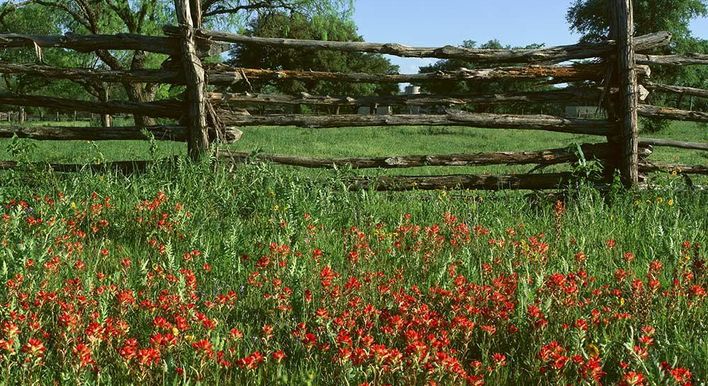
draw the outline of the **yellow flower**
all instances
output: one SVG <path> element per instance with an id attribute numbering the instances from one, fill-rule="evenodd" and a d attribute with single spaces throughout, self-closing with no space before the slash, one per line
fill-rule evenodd
<path id="1" fill-rule="evenodd" d="M 591 343 L 587 345 L 586 350 L 587 352 L 590 357 L 599 357 L 600 355 L 600 351 L 598 347 L 595 344 Z"/>
<path id="2" fill-rule="evenodd" d="M 178 328 L 174 327 L 172 328 L 172 332 L 175 337 L 179 336 L 180 331 L 179 330 Z"/>
<path id="3" fill-rule="evenodd" d="M 662 204 L 664 201 L 663 197 L 657 197 L 656 199 L 656 203 L 658 204 Z"/>
<path id="4" fill-rule="evenodd" d="M 674 205 L 674 201 L 672 198 L 667 201 L 668 206 L 672 206 Z"/>
<path id="5" fill-rule="evenodd" d="M 72 201 L 70 204 L 71 209 L 77 209 L 77 205 L 76 203 Z"/>

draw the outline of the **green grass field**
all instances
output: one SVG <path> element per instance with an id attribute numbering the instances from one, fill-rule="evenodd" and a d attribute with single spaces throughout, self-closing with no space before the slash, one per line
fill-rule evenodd
<path id="1" fill-rule="evenodd" d="M 499 130 L 469 128 L 421 127 L 383 127 L 328 129 L 309 129 L 282 127 L 251 127 L 243 129 L 244 135 L 241 141 L 228 147 L 238 151 L 259 151 L 271 154 L 277 154 L 331 157 L 451 154 L 496 151 L 530 151 L 566 147 L 576 144 L 602 142 L 605 138 L 540 131 Z M 27 141 L 32 143 L 29 159 L 37 161 L 87 163 L 103 160 L 107 161 L 141 159 L 186 154 L 186 146 L 180 143 L 157 142 L 152 154 L 148 141 L 103 141 L 91 143 L 80 141 L 67 141 L 59 143 L 48 141 Z M 432 167 L 390 171 L 384 173 L 428 175 L 458 173 L 526 173 L 533 166 L 493 166 L 489 167 Z M 656 147 L 651 161 L 697 165 L 707 164 L 708 156 L 707 152 Z M 692 142 L 705 142 L 708 138 L 704 124 L 676 123 L 663 132 L 647 134 L 646 137 L 676 139 Z M 13 158 L 8 152 L 8 140 L 0 140 L 0 159 L 7 160 Z M 53 123 L 59 126 L 72 123 L 61 123 Z"/>
<path id="2" fill-rule="evenodd" d="M 585 185 L 558 195 L 523 192 L 349 192 L 336 172 L 312 172 L 261 164 L 245 165 L 232 171 L 182 161 L 156 165 L 144 173 L 127 176 L 110 172 L 61 174 L 34 167 L 0 172 L 0 362 L 0 383 L 145 384 L 273 384 L 292 385 L 392 384 L 555 385 L 638 384 L 697 385 L 708 383 L 708 276 L 705 247 L 708 243 L 707 193 L 688 189 L 680 176 L 661 175 L 657 189 L 629 192 L 618 186 L 603 194 Z M 330 156 L 422 154 L 501 150 L 535 150 L 585 142 L 588 138 L 553 134 L 473 129 L 379 128 L 330 130 L 246 128 L 243 140 L 232 147 L 241 151 Z M 0 141 L 0 159 L 11 159 L 10 146 L 26 161 L 73 162 L 146 158 L 185 153 L 183 145 L 162 142 L 152 153 L 147 142 L 55 143 Z M 705 127 L 678 123 L 657 136 L 705 142 Z M 706 164 L 705 153 L 656 149 L 655 161 Z M 527 171 L 531 166 L 515 168 L 422 168 L 407 173 Z"/>

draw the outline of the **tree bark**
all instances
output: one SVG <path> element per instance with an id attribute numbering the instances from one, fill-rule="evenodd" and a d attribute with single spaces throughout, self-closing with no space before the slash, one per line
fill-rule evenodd
<path id="1" fill-rule="evenodd" d="M 77 68 L 62 68 L 43 65 L 29 64 L 13 64 L 0 62 L 0 73 L 11 74 L 23 74 L 35 76 L 48 79 L 65 79 L 82 81 L 107 82 L 126 84 L 131 83 L 164 83 L 185 85 L 184 77 L 175 71 L 151 70 L 97 70 Z"/>
<path id="2" fill-rule="evenodd" d="M 11 138 L 16 135 L 21 138 L 26 138 L 38 140 L 88 140 L 92 141 L 113 140 L 143 140 L 148 139 L 143 133 L 142 129 L 135 127 L 112 127 L 108 128 L 98 127 L 76 127 L 72 126 L 68 127 L 52 126 L 47 127 L 37 126 L 28 127 L 12 126 L 0 126 L 0 138 Z M 181 126 L 153 126 L 144 128 L 154 136 L 156 140 L 184 142 L 187 140 L 187 131 L 185 127 Z M 237 128 L 226 128 L 224 141 L 228 143 L 234 142 L 241 138 L 242 133 Z"/>
<path id="3" fill-rule="evenodd" d="M 168 101 L 137 103 L 133 102 L 93 102 L 43 96 L 17 95 L 0 93 L 0 104 L 23 106 L 44 107 L 68 111 L 80 111 L 101 114 L 113 114 L 118 113 L 137 114 L 152 117 L 181 118 L 183 112 L 180 111 L 181 101 Z"/>
<path id="4" fill-rule="evenodd" d="M 201 60 L 198 56 L 194 36 L 193 17 L 201 21 L 201 17 L 191 10 L 190 0 L 175 0 L 175 5 L 178 21 L 182 29 L 181 40 L 181 59 L 186 79 L 187 89 L 188 115 L 187 125 L 189 134 L 188 145 L 188 152 L 193 160 L 200 160 L 209 151 L 209 139 L 207 123 L 207 112 L 205 94 L 206 80 Z"/>
<path id="5" fill-rule="evenodd" d="M 637 63 L 645 65 L 671 65 L 675 66 L 692 65 L 708 65 L 708 54 L 688 53 L 690 54 L 678 55 L 637 55 Z"/>
<path id="6" fill-rule="evenodd" d="M 248 79 L 266 79 L 277 80 L 288 79 L 375 83 L 394 83 L 444 81 L 483 81 L 507 79 L 528 80 L 540 79 L 543 83 L 554 83 L 583 80 L 599 80 L 603 78 L 605 65 L 592 65 L 554 66 L 505 67 L 486 69 L 461 69 L 457 71 L 420 74 L 388 74 L 342 73 L 236 68 L 220 65 L 212 66 L 206 70 L 210 84 L 231 84 Z M 98 70 L 75 68 L 63 68 L 41 65 L 0 63 L 0 73 L 15 74 L 24 74 L 47 78 L 65 79 L 81 81 L 110 82 L 125 84 L 138 83 L 160 83 L 185 85 L 186 79 L 180 72 L 169 70 Z M 129 97 L 140 98 L 141 89 L 137 87 L 127 87 Z M 636 69 L 642 74 L 649 74 L 649 67 L 640 66 Z M 136 102 L 142 101 L 135 98 Z"/>
<path id="7" fill-rule="evenodd" d="M 180 52 L 178 42 L 174 39 L 164 37 L 148 36 L 133 34 L 97 35 L 79 35 L 69 34 L 62 36 L 12 34 L 0 34 L 0 48 L 22 48 L 26 47 L 33 48 L 37 46 L 43 48 L 63 48 L 85 53 L 100 50 L 137 50 L 170 55 L 175 55 Z"/>
<path id="8" fill-rule="evenodd" d="M 708 175 L 708 166 L 702 165 L 694 165 L 672 164 L 652 163 L 648 162 L 644 162 L 639 165 L 640 170 L 644 172 L 667 172 L 671 173 L 675 172 L 679 174 L 697 174 Z"/>
<path id="9" fill-rule="evenodd" d="M 682 121 L 708 122 L 708 112 L 692 111 L 659 106 L 640 104 L 637 108 L 638 114 L 645 117 L 657 118 Z"/>
<path id="10" fill-rule="evenodd" d="M 564 184 L 574 179 L 572 173 L 550 173 L 548 174 L 504 175 L 458 175 L 436 176 L 399 176 L 372 178 L 363 178 L 353 179 L 350 185 L 350 190 L 364 190 L 373 189 L 379 191 L 392 191 L 470 189 L 500 190 L 505 189 L 525 189 L 538 190 L 562 188 Z"/>
<path id="11" fill-rule="evenodd" d="M 58 126 L 40 127 L 42 126 L 30 127 L 0 126 L 0 138 L 10 138 L 16 135 L 21 138 L 26 138 L 38 140 L 89 140 L 93 141 L 108 140 L 143 140 L 148 139 L 142 133 L 140 128 L 134 127 L 114 127 L 110 128 L 96 127 L 62 127 Z M 176 126 L 158 126 L 146 128 L 154 135 L 157 140 L 165 140 L 180 141 L 186 139 L 185 128 Z"/>
<path id="12" fill-rule="evenodd" d="M 234 162 L 245 162 L 249 160 L 266 161 L 284 165 L 297 166 L 311 168 L 339 168 L 343 167 L 362 168 L 407 168 L 429 166 L 470 166 L 493 165 L 513 165 L 534 164 L 551 165 L 578 161 L 579 157 L 576 150 L 571 148 L 560 148 L 531 152 L 502 152 L 463 154 L 406 156 L 342 158 L 338 159 L 280 155 L 253 154 L 245 152 L 233 152 L 229 150 L 223 150 L 219 151 L 219 157 Z M 609 155 L 609 146 L 605 144 L 585 144 L 581 148 L 585 157 L 603 159 Z"/>
<path id="13" fill-rule="evenodd" d="M 209 93 L 208 97 L 214 104 L 259 105 L 297 105 L 348 106 L 368 106 L 376 103 L 384 105 L 421 106 L 440 106 L 474 104 L 534 103 L 577 103 L 596 104 L 602 97 L 601 90 L 593 88 L 568 88 L 564 89 L 535 92 L 504 93 L 494 94 L 438 95 L 426 95 L 422 94 L 414 95 L 378 96 L 366 97 L 332 96 L 317 96 L 304 93 L 298 96 L 267 94 L 233 93 Z"/>
<path id="14" fill-rule="evenodd" d="M 607 136 L 610 132 L 611 124 L 602 121 L 571 119 L 545 115 L 524 115 L 469 113 L 450 113 L 442 115 L 334 115 L 320 116 L 289 114 L 282 115 L 246 116 L 225 110 L 217 110 L 225 125 L 242 126 L 293 126 L 313 128 L 354 127 L 379 126 L 453 126 L 507 129 L 541 130 L 579 134 Z"/>
<path id="15" fill-rule="evenodd" d="M 708 98 L 708 90 L 704 89 L 688 87 L 669 85 L 659 84 L 651 82 L 645 82 L 646 89 L 658 91 L 674 93 L 684 95 L 694 96 L 704 98 Z"/>
<path id="16" fill-rule="evenodd" d="M 283 48 L 288 48 L 318 50 L 326 49 L 347 52 L 364 52 L 386 54 L 404 57 L 424 57 L 446 59 L 459 59 L 481 63 L 559 63 L 575 59 L 582 59 L 607 56 L 614 53 L 615 45 L 613 41 L 535 49 L 507 50 L 473 49 L 450 46 L 435 48 L 410 47 L 393 43 L 375 43 L 323 41 L 253 37 L 223 32 L 200 30 L 199 35 L 211 40 L 231 43 L 261 45 Z M 638 37 L 638 50 L 647 50 L 668 45 L 672 35 L 666 31 Z"/>
<path id="17" fill-rule="evenodd" d="M 622 121 L 620 134 L 622 147 L 621 166 L 621 174 L 623 182 L 629 187 L 636 187 L 639 183 L 638 156 L 638 115 L 637 111 L 638 101 L 638 96 L 634 38 L 634 24 L 632 0 L 614 0 L 615 8 L 615 23 L 618 29 L 618 64 L 620 79 L 620 117 Z"/>
<path id="18" fill-rule="evenodd" d="M 540 78 L 549 83 L 559 83 L 584 80 L 600 80 L 604 75 L 605 65 L 591 64 L 589 65 L 554 66 L 503 67 L 486 69 L 461 69 L 456 71 L 415 74 L 379 74 L 357 73 L 343 73 L 312 71 L 253 69 L 238 68 L 221 65 L 212 66 L 207 69 L 210 84 L 231 84 L 248 79 L 264 79 L 276 81 L 280 80 L 293 79 L 308 81 L 321 81 L 371 83 L 409 83 L 449 81 L 484 81 L 506 79 L 531 80 Z"/>
<path id="19" fill-rule="evenodd" d="M 708 143 L 695 143 L 691 142 L 679 141 L 664 139 L 660 139 L 640 138 L 639 142 L 641 146 L 661 146 L 678 148 L 700 150 L 708 150 Z"/>
<path id="20" fill-rule="evenodd" d="M 175 157 L 158 160 L 143 160 L 121 161 L 110 162 L 98 164 L 68 164 L 46 163 L 34 163 L 33 167 L 45 167 L 52 171 L 57 172 L 66 173 L 79 172 L 89 170 L 97 172 L 110 171 L 119 171 L 125 173 L 133 173 L 145 171 L 150 166 L 161 162 L 176 161 Z M 18 163 L 14 161 L 0 161 L 0 170 L 10 170 L 19 167 Z"/>

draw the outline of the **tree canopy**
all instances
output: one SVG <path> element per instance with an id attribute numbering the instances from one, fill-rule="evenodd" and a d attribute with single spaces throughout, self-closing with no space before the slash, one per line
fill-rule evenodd
<path id="1" fill-rule="evenodd" d="M 691 20 L 699 16 L 708 16 L 708 6 L 705 0 L 639 0 L 633 2 L 634 11 L 635 31 L 637 35 L 641 35 L 661 31 L 670 31 L 673 35 L 671 48 L 680 49 L 684 41 L 693 39 L 689 26 Z M 609 35 L 612 2 L 608 0 L 575 0 L 567 12 L 567 17 L 571 30 L 581 34 L 583 41 L 600 41 L 606 39 Z"/>

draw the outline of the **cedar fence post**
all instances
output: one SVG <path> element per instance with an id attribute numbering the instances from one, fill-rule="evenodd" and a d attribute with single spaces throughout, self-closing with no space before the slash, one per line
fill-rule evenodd
<path id="1" fill-rule="evenodd" d="M 187 123 L 188 135 L 188 153 L 193 160 L 199 160 L 206 154 L 209 148 L 208 130 L 206 118 L 205 79 L 205 73 L 200 59 L 197 54 L 195 39 L 194 19 L 201 21 L 200 8 L 191 9 L 190 0 L 175 0 L 175 7 L 178 23 L 181 30 L 181 59 L 186 80 L 187 89 L 188 119 Z"/>
<path id="2" fill-rule="evenodd" d="M 622 181 L 628 187 L 637 187 L 639 182 L 638 151 L 638 91 L 634 39 L 634 24 L 632 0 L 615 0 L 614 23 L 617 39 L 617 59 L 620 93 L 618 111 L 620 122 L 619 149 L 621 149 L 619 162 Z"/>

